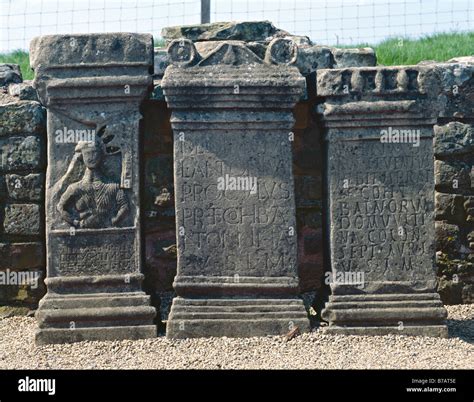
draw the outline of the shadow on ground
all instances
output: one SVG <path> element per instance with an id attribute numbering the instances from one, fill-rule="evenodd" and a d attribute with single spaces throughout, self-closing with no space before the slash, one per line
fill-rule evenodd
<path id="1" fill-rule="evenodd" d="M 448 319 L 447 322 L 449 334 L 450 337 L 457 337 L 466 342 L 474 343 L 474 319 L 456 320 L 458 319 Z"/>

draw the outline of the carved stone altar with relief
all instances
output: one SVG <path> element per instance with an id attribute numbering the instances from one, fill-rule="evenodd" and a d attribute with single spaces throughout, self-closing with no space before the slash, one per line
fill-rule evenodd
<path id="1" fill-rule="evenodd" d="M 48 167 L 46 184 L 47 294 L 41 301 L 36 316 L 40 325 L 35 339 L 38 344 L 81 341 L 86 340 L 133 339 L 157 336 L 154 324 L 155 309 L 151 307 L 149 297 L 142 290 L 139 191 L 139 122 L 141 118 L 139 107 L 151 84 L 150 70 L 153 62 L 153 45 L 151 35 L 127 34 L 121 33 L 97 35 L 55 35 L 35 38 L 31 44 L 31 64 L 35 71 L 35 86 L 48 112 Z"/>

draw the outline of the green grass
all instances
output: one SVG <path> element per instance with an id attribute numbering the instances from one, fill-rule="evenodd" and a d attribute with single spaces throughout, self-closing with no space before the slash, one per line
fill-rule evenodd
<path id="1" fill-rule="evenodd" d="M 474 55 L 474 32 L 464 33 L 439 34 L 422 38 L 417 40 L 403 39 L 388 39 L 372 47 L 376 50 L 378 64 L 385 65 L 412 65 L 424 60 L 446 61 L 457 56 L 470 56 Z"/>
<path id="2" fill-rule="evenodd" d="M 416 64 L 423 60 L 446 61 L 454 57 L 461 56 L 469 56 L 474 55 L 474 32 L 468 33 L 447 33 L 428 36 L 417 40 L 407 39 L 388 39 L 374 46 L 367 44 L 362 44 L 358 46 L 343 46 L 346 47 L 373 47 L 377 55 L 378 63 L 382 65 L 407 65 Z M 27 52 L 19 50 L 6 54 L 0 54 L 0 63 L 9 63 L 20 64 L 24 80 L 33 79 L 33 73 L 29 66 L 29 57 Z M 163 40 L 155 39 L 155 46 L 164 46 Z"/>
<path id="3" fill-rule="evenodd" d="M 20 65 L 21 71 L 22 72 L 23 80 L 30 80 L 34 78 L 34 74 L 30 67 L 29 62 L 29 55 L 27 51 L 17 50 L 9 53 L 0 54 L 0 63 L 5 63 L 16 64 Z"/>

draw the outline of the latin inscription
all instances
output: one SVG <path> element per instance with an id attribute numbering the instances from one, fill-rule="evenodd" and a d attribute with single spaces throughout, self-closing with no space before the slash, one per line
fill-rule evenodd
<path id="1" fill-rule="evenodd" d="M 190 133 L 186 135 L 184 141 L 177 139 L 175 145 L 176 154 L 175 163 L 177 208 L 178 234 L 179 263 L 181 272 L 193 275 L 200 273 L 208 275 L 282 276 L 296 272 L 296 239 L 290 145 L 286 135 L 266 133 L 258 134 L 227 133 L 211 134 Z M 228 177 L 236 177 L 243 181 L 247 176 L 257 185 L 251 189 L 220 189 L 218 180 Z"/>
<path id="2" fill-rule="evenodd" d="M 422 139 L 420 147 L 415 148 L 408 144 L 384 144 L 377 141 L 350 141 L 333 144 L 330 161 L 331 203 L 331 235 L 333 265 L 337 271 L 364 271 L 370 280 L 411 280 L 422 276 L 433 267 L 433 244 L 432 240 L 434 199 L 433 192 L 433 164 L 430 140 Z"/>
<path id="3" fill-rule="evenodd" d="M 85 234 L 77 230 L 74 236 L 56 236 L 52 238 L 52 245 L 56 251 L 55 260 L 55 266 L 59 274 L 64 276 L 91 275 L 124 274 L 138 271 L 137 258 L 134 235 L 131 233 L 121 233 L 101 235 L 100 233 Z"/>

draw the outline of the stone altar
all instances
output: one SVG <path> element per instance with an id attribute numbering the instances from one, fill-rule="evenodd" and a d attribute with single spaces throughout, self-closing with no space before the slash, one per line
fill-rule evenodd
<path id="1" fill-rule="evenodd" d="M 202 59 L 191 40 L 178 39 L 171 42 L 168 51 L 172 65 L 166 70 L 162 83 L 163 92 L 172 112 L 171 121 L 174 133 L 175 193 L 178 260 L 178 270 L 174 285 L 177 296 L 173 301 L 167 327 L 167 337 L 174 338 L 213 336 L 243 337 L 284 334 L 298 326 L 301 331 L 309 331 L 309 322 L 302 300 L 298 298 L 295 207 L 291 149 L 293 137 L 291 132 L 294 121 L 291 110 L 304 91 L 305 80 L 293 65 L 297 55 L 297 48 L 291 40 L 277 39 L 270 44 L 264 61 L 242 43 L 224 41 Z"/>
<path id="2" fill-rule="evenodd" d="M 328 226 L 331 268 L 328 279 L 332 292 L 322 316 L 330 323 L 326 330 L 331 333 L 373 335 L 393 334 L 412 335 L 447 336 L 446 313 L 436 289 L 436 278 L 434 222 L 433 126 L 440 110 L 436 94 L 439 81 L 434 71 L 428 67 L 412 66 L 324 70 L 318 71 L 317 94 L 326 100 L 320 111 L 326 128 L 327 162 Z"/>
<path id="3" fill-rule="evenodd" d="M 36 75 L 34 84 L 42 102 L 47 107 L 48 161 L 46 184 L 47 293 L 40 303 L 36 315 L 39 325 L 35 340 L 38 344 L 96 340 L 135 339 L 156 336 L 157 331 L 153 321 L 156 313 L 147 295 L 142 291 L 140 224 L 139 126 L 141 117 L 139 106 L 152 84 L 153 44 L 151 35 L 120 33 L 116 34 L 58 35 L 37 37 L 31 42 L 30 57 Z"/>

